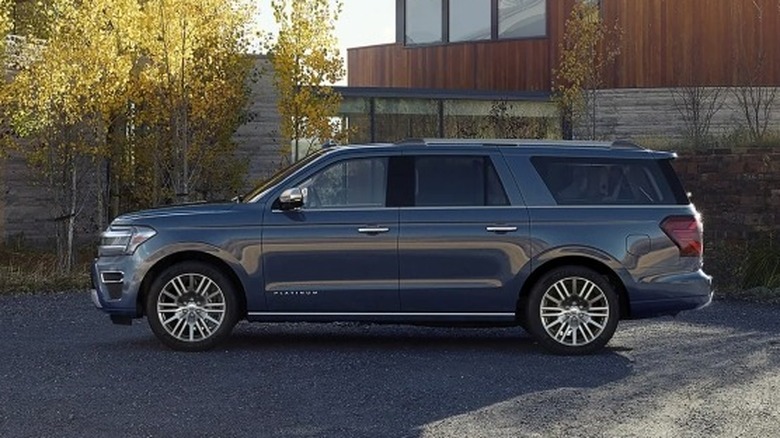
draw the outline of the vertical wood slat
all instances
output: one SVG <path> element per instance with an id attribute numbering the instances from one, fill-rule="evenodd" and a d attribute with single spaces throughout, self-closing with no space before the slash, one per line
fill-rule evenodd
<path id="1" fill-rule="evenodd" d="M 624 33 L 618 44 L 622 52 L 607 74 L 605 86 L 609 88 L 645 88 L 690 85 L 717 86 L 738 85 L 747 81 L 748 71 L 752 73 L 762 50 L 765 55 L 758 85 L 780 85 L 780 10 L 777 0 L 725 0 L 603 0 L 602 15 L 609 25 L 617 23 Z M 550 89 L 554 69 L 559 59 L 565 24 L 574 0 L 548 0 L 548 37 L 539 39 L 473 42 L 423 47 L 406 47 L 399 43 L 348 50 L 349 85 L 356 86 L 531 91 L 544 91 Z M 755 4 L 762 9 L 762 19 L 758 20 Z"/>

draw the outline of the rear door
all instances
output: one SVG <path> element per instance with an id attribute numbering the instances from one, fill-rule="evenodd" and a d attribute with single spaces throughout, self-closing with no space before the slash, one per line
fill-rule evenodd
<path id="1" fill-rule="evenodd" d="M 528 270 L 530 247 L 528 214 L 504 161 L 497 150 L 486 148 L 478 153 L 450 152 L 414 154 L 406 157 L 407 173 L 412 181 L 408 203 L 400 209 L 399 261 L 401 309 L 405 312 L 473 314 L 514 312 L 524 273 Z"/>

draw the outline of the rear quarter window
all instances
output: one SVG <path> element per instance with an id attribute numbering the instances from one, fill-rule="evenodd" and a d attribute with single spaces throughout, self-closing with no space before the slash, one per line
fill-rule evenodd
<path id="1" fill-rule="evenodd" d="M 532 163 L 558 205 L 688 205 L 688 199 L 668 160 L 631 159 L 575 158 L 547 157 L 533 157 Z"/>

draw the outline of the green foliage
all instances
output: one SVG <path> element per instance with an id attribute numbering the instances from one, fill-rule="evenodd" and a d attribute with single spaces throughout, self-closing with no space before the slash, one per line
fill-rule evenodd
<path id="1" fill-rule="evenodd" d="M 743 260 L 741 268 L 742 278 L 741 283 L 742 289 L 749 289 L 757 287 L 763 287 L 773 289 L 780 288 L 780 244 L 774 240 L 773 236 L 769 236 L 768 238 L 757 241 L 749 247 L 746 256 Z"/>
<path id="2" fill-rule="evenodd" d="M 555 120 L 550 118 L 526 116 L 516 110 L 512 102 L 504 101 L 493 101 L 487 117 L 477 116 L 472 117 L 462 116 L 456 117 L 453 122 L 447 123 L 454 123 L 455 135 L 460 138 L 478 138 L 539 139 L 548 138 L 554 129 Z"/>
<path id="3" fill-rule="evenodd" d="M 269 56 L 274 68 L 274 83 L 279 94 L 278 107 L 281 118 L 282 153 L 286 155 L 289 151 L 289 146 L 304 141 L 321 144 L 328 140 L 342 141 L 348 134 L 341 130 L 340 123 L 333 118 L 339 111 L 341 96 L 328 85 L 341 80 L 345 75 L 344 62 L 339 52 L 334 30 L 343 5 L 338 0 L 334 7 L 329 0 L 272 0 L 273 14 L 280 28 L 275 42 L 269 44 Z"/>

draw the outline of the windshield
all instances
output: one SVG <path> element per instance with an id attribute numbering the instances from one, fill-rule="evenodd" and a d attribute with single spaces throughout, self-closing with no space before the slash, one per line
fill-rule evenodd
<path id="1" fill-rule="evenodd" d="M 241 198 L 246 203 L 250 203 L 255 202 L 269 189 L 288 177 L 295 172 L 313 161 L 320 156 L 324 154 L 327 150 L 320 150 L 307 156 L 301 160 L 287 167 L 280 170 L 251 191 Z"/>

